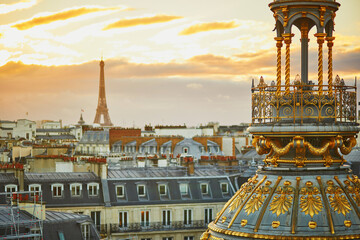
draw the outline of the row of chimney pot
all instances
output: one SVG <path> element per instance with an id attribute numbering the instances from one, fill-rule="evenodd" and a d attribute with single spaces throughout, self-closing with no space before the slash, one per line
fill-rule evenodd
<path id="1" fill-rule="evenodd" d="M 24 165 L 20 163 L 7 163 L 5 164 L 0 164 L 0 169 L 23 169 L 23 167 Z"/>

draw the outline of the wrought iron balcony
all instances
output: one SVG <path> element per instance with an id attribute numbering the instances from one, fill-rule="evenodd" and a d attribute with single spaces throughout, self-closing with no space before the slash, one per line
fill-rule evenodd
<path id="1" fill-rule="evenodd" d="M 300 83 L 293 85 L 277 87 L 278 86 L 268 86 L 265 84 L 252 88 L 252 124 L 281 123 L 343 123 L 356 122 L 356 86 L 347 86 L 342 82 L 329 88 L 327 85 L 304 85 Z"/>
<path id="2" fill-rule="evenodd" d="M 111 233 L 120 233 L 133 232 L 160 231 L 172 231 L 176 230 L 193 229 L 206 229 L 208 224 L 206 223 L 202 220 L 197 220 L 199 221 L 194 221 L 193 220 L 191 224 L 186 224 L 185 225 L 183 221 L 174 221 L 169 224 L 171 225 L 165 225 L 164 226 L 162 222 L 156 222 L 150 223 L 146 225 L 139 223 L 130 223 L 125 227 L 123 227 L 118 224 L 110 224 L 110 229 Z"/>

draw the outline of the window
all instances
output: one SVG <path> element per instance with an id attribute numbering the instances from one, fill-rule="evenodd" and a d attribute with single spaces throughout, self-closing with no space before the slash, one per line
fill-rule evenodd
<path id="1" fill-rule="evenodd" d="M 160 184 L 158 188 L 159 188 L 159 191 L 160 195 L 167 195 L 166 186 L 165 184 Z"/>
<path id="2" fill-rule="evenodd" d="M 186 155 L 189 151 L 188 147 L 184 147 L 183 149 L 183 153 L 186 153 Z"/>
<path id="3" fill-rule="evenodd" d="M 7 185 L 5 187 L 5 192 L 9 193 L 12 192 L 10 193 L 14 192 L 17 192 L 17 185 L 11 184 Z"/>
<path id="4" fill-rule="evenodd" d="M 144 210 L 142 211 L 141 212 L 140 219 L 140 223 L 141 227 L 149 227 L 150 223 L 150 211 L 148 210 Z"/>
<path id="5" fill-rule="evenodd" d="M 194 240 L 194 237 L 192 236 L 186 236 L 185 235 L 184 240 Z"/>
<path id="6" fill-rule="evenodd" d="M 84 240 L 89 240 L 91 236 L 90 228 L 90 224 L 86 223 L 82 224 L 81 223 L 81 227 L 82 235 Z"/>
<path id="7" fill-rule="evenodd" d="M 91 217 L 97 230 L 100 231 L 101 229 L 101 214 L 100 216 L 101 212 L 99 211 L 92 211 L 91 213 Z"/>
<path id="8" fill-rule="evenodd" d="M 117 185 L 116 188 L 116 194 L 117 198 L 123 198 L 125 196 L 124 191 L 124 186 L 122 185 Z"/>
<path id="9" fill-rule="evenodd" d="M 137 187 L 138 195 L 141 197 L 145 197 L 146 196 L 146 192 L 145 185 L 138 185 Z"/>
<path id="10" fill-rule="evenodd" d="M 62 193 L 64 188 L 63 184 L 53 184 L 51 185 L 52 195 L 54 197 L 62 197 Z"/>
<path id="11" fill-rule="evenodd" d="M 171 210 L 163 210 L 162 213 L 162 225 L 165 226 L 170 226 L 171 224 Z"/>
<path id="12" fill-rule="evenodd" d="M 186 183 L 180 183 L 180 191 L 181 195 L 188 195 L 189 191 L 188 190 L 188 184 Z"/>
<path id="13" fill-rule="evenodd" d="M 229 193 L 228 188 L 228 183 L 221 183 L 221 190 L 223 194 L 228 194 Z"/>
<path id="14" fill-rule="evenodd" d="M 39 196 L 40 194 L 41 189 L 41 185 L 37 184 L 32 184 L 30 185 L 29 186 L 29 190 L 31 193 L 31 197 L 35 197 L 33 196 L 35 195 Z"/>
<path id="15" fill-rule="evenodd" d="M 87 185 L 88 191 L 88 195 L 91 196 L 98 196 L 99 186 L 99 184 L 97 183 L 90 183 Z"/>
<path id="16" fill-rule="evenodd" d="M 173 240 L 173 237 L 163 237 L 162 240 Z"/>
<path id="17" fill-rule="evenodd" d="M 205 224 L 210 224 L 208 223 L 212 222 L 213 214 L 212 216 L 213 209 L 211 208 L 205 208 L 204 216 L 204 220 Z"/>
<path id="18" fill-rule="evenodd" d="M 184 209 L 184 225 L 191 225 L 192 223 L 192 210 L 190 209 Z"/>
<path id="19" fill-rule="evenodd" d="M 124 228 L 128 227 L 128 212 L 126 211 L 120 211 L 119 214 L 119 228 Z"/>
<path id="20" fill-rule="evenodd" d="M 200 185 L 202 195 L 203 194 L 208 194 L 208 184 L 206 183 L 201 183 Z"/>
<path id="21" fill-rule="evenodd" d="M 77 197 L 81 196 L 82 186 L 82 184 L 78 183 L 73 183 L 75 184 L 70 184 L 71 194 L 72 197 Z"/>

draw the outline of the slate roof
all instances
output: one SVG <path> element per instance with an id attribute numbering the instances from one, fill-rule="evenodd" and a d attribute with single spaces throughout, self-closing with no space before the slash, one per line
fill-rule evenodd
<path id="1" fill-rule="evenodd" d="M 40 128 L 36 129 L 36 132 L 39 133 L 45 132 L 46 133 L 52 133 L 50 132 L 56 133 L 60 132 L 69 133 L 71 129 L 69 128 L 63 128 L 51 129 L 47 129 Z"/>
<path id="2" fill-rule="evenodd" d="M 169 167 L 165 168 L 130 168 L 120 169 L 112 168 L 114 169 L 109 168 L 108 173 L 108 179 L 117 179 L 140 178 L 155 178 L 178 177 L 189 177 L 186 172 L 187 171 L 185 167 Z M 191 177 L 209 177 L 224 176 L 224 172 L 219 169 L 212 167 L 206 167 L 204 168 L 200 167 L 196 167 L 194 173 Z"/>
<path id="3" fill-rule="evenodd" d="M 25 182 L 33 183 L 44 182 L 48 183 L 49 182 L 73 182 L 75 181 L 80 182 L 97 181 L 100 179 L 92 172 L 81 172 L 77 173 L 73 172 L 50 172 L 46 173 L 25 173 Z"/>
<path id="4" fill-rule="evenodd" d="M 67 239 L 82 239 L 81 225 L 80 224 L 85 222 L 90 224 L 91 239 L 97 240 L 101 239 L 100 238 L 99 234 L 94 226 L 90 217 L 86 215 L 75 214 L 71 213 L 60 212 L 50 211 L 46 211 L 46 216 L 43 222 L 43 239 L 59 239 L 59 232 Z M 15 211 L 16 221 L 20 223 L 21 221 L 20 234 L 24 237 L 31 232 L 28 231 L 28 229 L 39 224 L 39 219 L 38 219 L 26 211 L 15 208 L 14 207 L 13 212 Z M 0 206 L 0 233 L 2 237 L 6 237 L 3 239 L 14 239 L 14 234 L 9 231 L 10 227 L 14 224 L 11 213 L 11 208 L 8 206 Z"/>
<path id="5" fill-rule="evenodd" d="M 265 157 L 265 155 L 259 155 L 256 151 L 255 149 L 252 149 L 244 154 L 240 153 L 241 154 L 236 155 L 236 158 L 240 160 L 251 161 L 252 161 L 253 158 L 256 161 L 263 160 Z"/>
<path id="6" fill-rule="evenodd" d="M 355 148 L 347 155 L 342 156 L 346 159 L 344 160 L 346 160 L 351 163 L 360 162 L 360 148 Z"/>
<path id="7" fill-rule="evenodd" d="M 66 134 L 67 135 L 63 134 L 65 135 L 48 135 L 50 136 L 44 135 L 38 135 L 37 134 L 36 139 L 46 139 L 44 140 L 53 139 L 61 140 L 66 139 L 76 139 L 74 135 L 70 135 Z"/>
<path id="8" fill-rule="evenodd" d="M 17 179 L 15 177 L 13 173 L 1 173 L 0 176 L 0 183 L 4 184 L 6 183 L 10 184 L 13 183 L 17 183 Z M 0 191 L 3 191 L 2 187 L 1 189 L 0 187 Z"/>
<path id="9" fill-rule="evenodd" d="M 220 170 L 213 167 L 200 167 L 196 169 L 193 175 L 189 176 L 186 173 L 186 169 L 178 167 L 176 168 L 150 168 L 146 170 L 138 168 L 124 169 L 110 169 L 108 175 L 107 186 L 109 193 L 109 199 L 110 205 L 116 206 L 127 205 L 176 204 L 182 203 L 186 200 L 186 203 L 223 202 L 227 201 L 235 192 L 232 184 L 227 176 Z M 187 183 L 189 190 L 189 195 L 182 196 L 180 192 L 180 184 Z M 146 191 L 146 197 L 140 197 L 137 192 L 137 185 L 145 185 Z M 123 186 L 124 190 L 124 197 L 120 198 L 116 196 L 116 186 Z M 167 195 L 163 196 L 159 194 L 159 184 L 166 184 Z M 203 183 L 208 184 L 209 194 L 202 194 L 200 186 Z M 227 183 L 229 191 L 223 194 L 221 190 L 221 183 Z"/>
<path id="10" fill-rule="evenodd" d="M 240 172 L 231 175 L 218 168 L 211 166 L 201 166 L 195 167 L 194 175 L 187 175 L 187 167 L 177 167 L 155 168 L 108 168 L 108 179 L 102 179 L 91 172 L 75 173 L 71 172 L 33 173 L 25 173 L 24 182 L 24 189 L 28 190 L 30 184 L 40 184 L 42 192 L 43 200 L 49 208 L 53 207 L 100 206 L 105 206 L 161 204 L 178 204 L 186 201 L 187 203 L 224 202 L 228 200 L 235 192 L 236 185 L 233 184 L 241 174 Z M 51 188 L 52 184 L 62 184 L 63 188 L 62 197 L 54 197 Z M 0 178 L 5 182 L 13 184 L 18 184 L 13 174 L 1 173 Z M 71 186 L 74 182 L 80 184 L 82 188 L 80 196 L 71 196 Z M 89 196 L 88 183 L 97 183 L 99 187 L 97 196 Z M 124 186 L 125 197 L 121 199 L 117 197 L 116 188 L 117 184 Z M 180 184 L 187 183 L 189 188 L 189 194 L 185 196 L 180 195 Z M 137 188 L 139 184 L 145 185 L 146 191 L 146 196 L 142 197 L 138 195 Z M 200 187 L 202 183 L 208 183 L 209 194 L 203 195 Z M 165 184 L 167 189 L 167 195 L 160 195 L 159 190 L 159 184 Z M 222 183 L 228 183 L 228 193 L 222 193 L 221 186 Z"/>
<path id="11" fill-rule="evenodd" d="M 7 206 L 0 206 L 0 228 L 2 228 L 7 226 L 11 226 L 13 225 L 13 221 L 11 213 L 11 208 L 10 208 Z M 18 216 L 18 221 L 26 222 L 27 221 L 30 223 L 26 224 L 29 226 L 31 224 L 29 221 L 33 220 L 33 216 L 25 211 L 24 210 L 20 210 L 19 213 L 21 214 L 16 214 L 17 218 Z"/>
<path id="12" fill-rule="evenodd" d="M 101 144 L 109 144 L 109 131 L 86 131 L 83 135 L 79 143 L 84 143 Z"/>
<path id="13" fill-rule="evenodd" d="M 104 205 L 103 196 L 103 192 L 101 183 L 101 179 L 92 172 L 84 172 L 80 173 L 72 172 L 52 172 L 48 173 L 25 173 L 24 188 L 26 190 L 28 190 L 30 184 L 40 184 L 43 196 L 43 201 L 47 202 L 47 207 L 76 206 L 100 206 Z M 53 197 L 51 187 L 52 184 L 63 184 L 63 189 L 61 197 Z M 88 189 L 88 183 L 95 183 L 99 184 L 98 195 L 96 196 L 89 196 Z M 71 184 L 75 183 L 80 184 L 82 189 L 80 196 L 71 196 Z"/>
<path id="14" fill-rule="evenodd" d="M 64 239 L 83 239 L 81 228 L 81 223 L 86 223 L 84 222 L 90 223 L 90 233 L 91 231 L 90 239 L 95 240 L 100 240 L 100 236 L 95 227 L 90 217 L 86 215 L 84 215 L 69 213 L 49 211 L 46 211 L 46 219 L 44 222 L 44 236 L 43 234 L 44 239 L 59 239 L 59 233 L 63 233 Z"/>

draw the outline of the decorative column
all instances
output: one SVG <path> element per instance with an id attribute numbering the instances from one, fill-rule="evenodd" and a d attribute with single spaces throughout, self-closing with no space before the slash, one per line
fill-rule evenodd
<path id="1" fill-rule="evenodd" d="M 326 37 L 328 49 L 328 86 L 329 96 L 332 96 L 333 92 L 333 88 L 332 90 L 333 84 L 333 72 L 332 55 L 332 48 L 334 44 L 333 42 L 335 38 L 336 37 Z"/>
<path id="2" fill-rule="evenodd" d="M 313 36 L 317 37 L 318 49 L 318 82 L 319 88 L 318 86 L 319 95 L 322 95 L 323 87 L 323 47 L 324 39 L 326 35 L 326 33 L 317 33 Z"/>
<path id="3" fill-rule="evenodd" d="M 275 37 L 277 50 L 277 81 L 276 86 L 277 84 L 276 96 L 280 96 L 281 88 L 281 49 L 283 45 L 283 37 Z"/>
<path id="4" fill-rule="evenodd" d="M 289 94 L 290 92 L 290 49 L 291 39 L 294 35 L 295 34 L 288 33 L 281 35 L 284 37 L 284 41 L 286 45 L 286 55 L 285 72 L 285 94 Z"/>
<path id="5" fill-rule="evenodd" d="M 300 29 L 301 31 L 301 81 L 306 85 L 308 85 L 308 44 L 309 40 L 308 35 L 309 30 L 308 27 L 308 22 L 304 21 L 301 25 Z"/>

